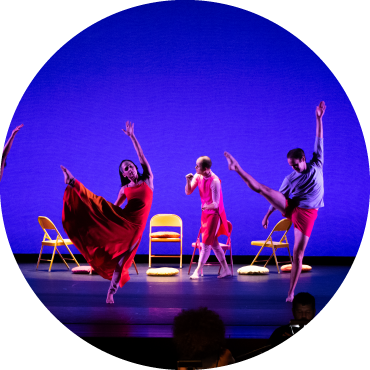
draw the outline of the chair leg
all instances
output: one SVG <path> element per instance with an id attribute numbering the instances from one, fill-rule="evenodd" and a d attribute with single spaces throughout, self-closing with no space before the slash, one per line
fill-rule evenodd
<path id="1" fill-rule="evenodd" d="M 264 247 L 263 245 L 252 262 L 251 265 L 252 266 L 255 262 L 262 251 Z"/>
<path id="2" fill-rule="evenodd" d="M 232 250 L 230 245 L 230 251 L 229 249 L 230 253 L 230 259 L 231 265 L 232 277 L 233 275 L 233 265 Z"/>
<path id="3" fill-rule="evenodd" d="M 38 260 L 36 268 L 36 271 L 38 269 L 42 254 L 43 249 L 43 245 L 41 245 L 41 247 Z"/>
<path id="4" fill-rule="evenodd" d="M 70 269 L 67 263 L 57 248 L 58 247 L 54 247 L 56 248 L 56 250 L 63 261 L 68 269 L 69 270 Z"/>
<path id="5" fill-rule="evenodd" d="M 151 239 L 149 236 L 149 268 L 151 268 Z"/>
<path id="6" fill-rule="evenodd" d="M 279 274 L 280 274 L 280 270 L 278 264 L 278 263 L 275 252 L 275 248 L 273 248 L 273 252 L 276 264 L 277 269 Z"/>
<path id="7" fill-rule="evenodd" d="M 180 269 L 182 269 L 182 238 L 180 241 Z"/>
<path id="8" fill-rule="evenodd" d="M 71 251 L 67 245 L 66 243 L 65 245 L 66 247 L 75 263 L 76 263 L 78 267 L 80 266 L 78 262 Z"/>
<path id="9" fill-rule="evenodd" d="M 51 270 L 51 269 L 53 262 L 55 254 L 56 249 L 57 249 L 55 245 L 53 252 L 49 268 L 49 273 Z"/>
<path id="10" fill-rule="evenodd" d="M 188 272 L 188 276 L 190 273 L 193 262 L 195 253 L 195 251 L 197 247 L 195 245 L 193 252 L 192 258 L 190 264 Z"/>
<path id="11" fill-rule="evenodd" d="M 135 261 L 133 260 L 134 267 L 136 271 L 137 274 L 139 274 L 138 271 Z"/>
<path id="12" fill-rule="evenodd" d="M 265 264 L 264 267 L 266 267 L 266 266 L 270 261 L 274 254 L 275 253 L 272 253 Z"/>

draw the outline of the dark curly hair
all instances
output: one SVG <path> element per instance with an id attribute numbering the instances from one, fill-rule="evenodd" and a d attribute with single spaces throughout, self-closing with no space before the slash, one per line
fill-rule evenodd
<path id="1" fill-rule="evenodd" d="M 305 158 L 305 154 L 302 148 L 296 148 L 291 150 L 287 153 L 287 158 L 292 159 L 294 159 L 303 160 L 301 159 Z"/>
<path id="2" fill-rule="evenodd" d="M 225 348 L 225 329 L 224 324 L 220 317 L 216 312 L 212 311 L 205 307 L 201 307 L 198 309 L 194 309 L 184 310 L 174 318 L 173 333 L 173 339 L 177 349 L 178 354 L 182 360 L 197 360 L 205 358 L 214 354 L 221 354 Z"/>
<path id="3" fill-rule="evenodd" d="M 128 178 L 123 176 L 121 170 L 121 166 L 123 162 L 128 161 L 132 163 L 135 167 L 138 173 L 138 180 L 144 180 L 144 178 L 142 174 L 138 171 L 138 168 L 135 163 L 130 160 L 126 159 L 125 159 L 123 160 L 122 160 L 119 166 L 119 173 L 121 182 L 121 186 L 124 186 L 130 183 L 130 181 Z"/>

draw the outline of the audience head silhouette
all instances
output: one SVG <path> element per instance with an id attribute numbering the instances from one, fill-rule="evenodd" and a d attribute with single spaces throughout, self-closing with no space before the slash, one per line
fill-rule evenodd
<path id="1" fill-rule="evenodd" d="M 225 329 L 224 324 L 219 315 L 205 307 L 197 309 L 184 310 L 174 318 L 173 337 L 178 354 L 181 360 L 201 360 L 203 364 L 203 368 L 207 368 L 225 365 L 234 361 L 230 352 L 225 348 Z"/>

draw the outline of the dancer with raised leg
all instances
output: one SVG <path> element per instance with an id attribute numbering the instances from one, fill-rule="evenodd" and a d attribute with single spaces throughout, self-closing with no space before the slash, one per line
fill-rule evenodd
<path id="1" fill-rule="evenodd" d="M 224 154 L 228 162 L 229 169 L 237 172 L 246 183 L 250 189 L 264 196 L 271 205 L 262 222 L 263 227 L 267 229 L 268 223 L 268 219 L 275 209 L 279 210 L 283 216 L 290 219 L 294 225 L 294 238 L 293 261 L 287 302 L 292 302 L 294 297 L 294 291 L 301 273 L 303 256 L 317 216 L 318 209 L 324 206 L 323 197 L 324 193 L 323 178 L 323 164 L 324 160 L 323 149 L 323 123 L 322 119 L 326 109 L 325 103 L 322 101 L 316 109 L 316 136 L 313 157 L 311 161 L 307 163 L 303 149 L 294 149 L 289 151 L 287 155 L 288 164 L 292 167 L 294 171 L 284 179 L 279 191 L 274 190 L 260 183 L 249 174 L 243 170 L 239 164 L 229 153 L 225 152 Z"/>
<path id="2" fill-rule="evenodd" d="M 198 266 L 190 278 L 193 279 L 199 279 L 199 274 L 209 257 L 212 248 L 221 266 L 221 271 L 217 278 L 223 278 L 232 274 L 227 264 L 224 253 L 218 242 L 218 235 L 221 235 L 223 230 L 227 235 L 229 234 L 225 210 L 224 211 L 223 199 L 220 180 L 211 170 L 212 163 L 210 157 L 204 156 L 197 159 L 196 164 L 196 175 L 190 174 L 186 175 L 186 179 L 185 194 L 190 195 L 198 186 L 200 195 L 202 211 L 201 222 L 202 241 L 199 255 Z"/>
<path id="3" fill-rule="evenodd" d="M 126 130 L 121 130 L 131 139 L 143 169 L 143 174 L 139 173 L 136 165 L 131 160 L 123 160 L 119 166 L 119 173 L 122 185 L 115 203 L 113 204 L 101 197 L 94 194 L 83 186 L 65 167 L 61 166 L 67 186 L 64 196 L 63 225 L 68 236 L 95 271 L 104 278 L 111 281 L 106 300 L 107 303 L 114 303 L 113 295 L 117 292 L 118 286 L 122 287 L 130 278 L 128 272 L 141 240 L 142 236 L 151 207 L 153 195 L 153 175 L 149 164 L 143 153 L 142 149 L 134 134 L 134 124 L 126 121 Z M 126 199 L 127 203 L 124 209 L 120 208 Z"/>

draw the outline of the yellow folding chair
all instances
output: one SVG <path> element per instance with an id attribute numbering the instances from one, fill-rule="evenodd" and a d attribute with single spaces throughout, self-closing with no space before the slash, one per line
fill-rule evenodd
<path id="1" fill-rule="evenodd" d="M 286 263 L 292 263 L 292 260 L 289 248 L 289 244 L 286 235 L 292 224 L 290 220 L 285 218 L 277 223 L 266 240 L 258 241 L 252 241 L 250 245 L 261 246 L 261 248 L 255 257 L 251 265 L 251 266 L 256 262 L 260 263 L 265 262 L 264 268 L 268 264 L 273 255 L 274 257 L 278 273 L 280 273 L 279 264 Z M 290 260 L 291 261 L 286 261 L 278 262 L 276 255 L 276 250 L 281 248 L 287 248 Z M 261 260 L 257 261 L 257 259 L 260 254 L 265 247 L 272 249 L 272 253 L 268 259 L 269 260 Z M 276 242 L 272 241 L 272 234 L 279 231 L 285 231 L 280 241 Z"/>
<path id="2" fill-rule="evenodd" d="M 69 270 L 69 267 L 65 259 L 72 260 L 79 266 L 80 266 L 70 249 L 69 250 L 68 245 L 72 245 L 74 243 L 69 239 L 63 239 L 57 228 L 49 218 L 41 216 L 39 215 L 38 220 L 44 232 L 44 237 L 42 242 L 39 256 L 36 269 L 38 269 L 40 261 L 46 261 L 50 262 L 49 271 L 50 273 L 54 259 L 55 251 L 57 251 L 59 255 Z M 54 248 L 51 260 L 41 259 L 43 248 L 45 246 L 50 246 Z M 57 247 L 63 245 L 66 247 L 72 257 L 73 258 L 63 258 Z M 48 230 L 56 230 L 57 236 L 55 240 L 51 239 L 47 231 Z"/>
<path id="3" fill-rule="evenodd" d="M 182 251 L 183 229 L 182 219 L 178 216 L 173 214 L 157 214 L 151 218 L 150 222 L 149 241 L 149 269 L 151 266 L 151 262 L 152 258 L 156 258 L 160 257 L 165 258 L 180 258 L 180 268 L 182 268 Z M 180 255 L 152 255 L 152 242 L 180 242 Z M 152 232 L 152 227 L 180 227 L 180 233 L 175 232 L 171 231 L 162 231 Z"/>

